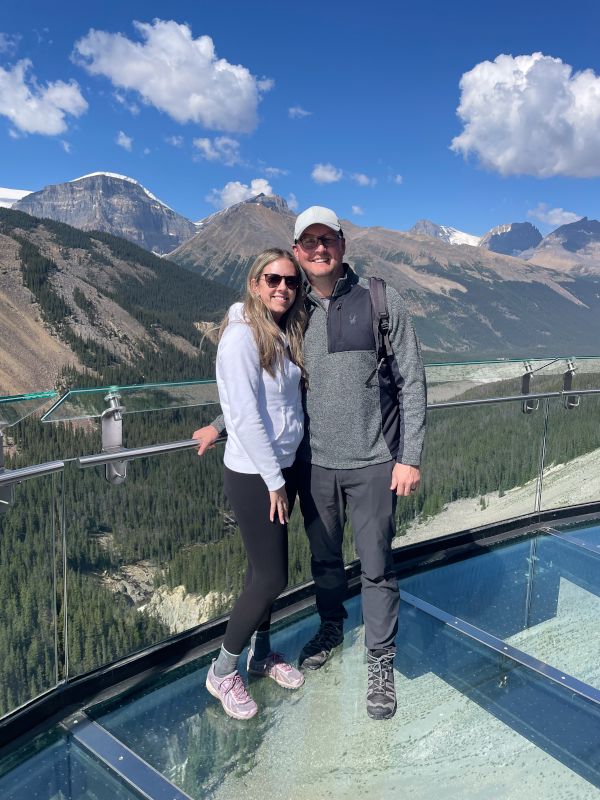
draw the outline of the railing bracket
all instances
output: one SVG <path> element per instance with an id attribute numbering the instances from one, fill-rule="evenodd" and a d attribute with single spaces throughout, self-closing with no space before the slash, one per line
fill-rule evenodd
<path id="1" fill-rule="evenodd" d="M 121 403 L 121 396 L 118 391 L 112 390 L 103 398 L 110 406 L 101 414 L 102 436 L 102 453 L 114 453 L 123 450 L 122 421 L 122 412 L 126 409 Z M 107 481 L 113 485 L 119 485 L 125 481 L 127 473 L 127 460 L 107 462 L 105 468 L 105 476 Z"/>
<path id="2" fill-rule="evenodd" d="M 525 361 L 524 364 L 525 371 L 522 377 L 521 390 L 521 395 L 527 395 L 531 393 L 531 380 L 533 372 L 533 368 L 530 362 Z M 539 407 L 539 399 L 528 398 L 522 402 L 522 412 L 528 414 L 537 411 Z"/>
<path id="3" fill-rule="evenodd" d="M 563 392 L 570 392 L 572 388 L 573 379 L 576 369 L 576 367 L 572 359 L 566 359 L 567 369 L 564 374 L 563 379 Z M 574 394 L 566 394 L 563 398 L 563 404 L 565 409 L 569 410 L 578 407 L 581 399 L 580 395 Z"/>

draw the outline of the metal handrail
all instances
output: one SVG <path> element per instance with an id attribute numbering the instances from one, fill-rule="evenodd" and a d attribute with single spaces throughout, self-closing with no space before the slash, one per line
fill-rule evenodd
<path id="1" fill-rule="evenodd" d="M 7 485 L 19 482 L 44 475 L 50 474 L 61 471 L 66 463 L 60 459 L 55 461 L 47 462 L 42 464 L 34 465 L 16 469 L 4 469 L 0 474 L 0 486 Z"/>
<path id="2" fill-rule="evenodd" d="M 497 403 L 522 401 L 526 400 L 559 397 L 571 397 L 581 395 L 587 395 L 600 394 L 600 388 L 592 389 L 574 389 L 567 391 L 560 391 L 522 394 L 507 396 L 444 402 L 427 404 L 427 409 L 431 410 L 439 408 L 445 408 L 467 406 L 484 405 Z"/>
<path id="3" fill-rule="evenodd" d="M 83 456 L 76 459 L 77 465 L 81 468 L 93 467 L 119 461 L 128 461 L 149 456 L 195 448 L 199 447 L 199 441 L 194 439 L 166 443 L 150 445 L 133 448 L 124 448 L 109 452 Z M 214 444 L 225 441 L 227 437 L 219 437 Z"/>

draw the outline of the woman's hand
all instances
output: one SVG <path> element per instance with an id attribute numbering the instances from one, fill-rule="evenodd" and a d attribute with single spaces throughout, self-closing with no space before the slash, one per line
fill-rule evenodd
<path id="1" fill-rule="evenodd" d="M 271 522 L 274 522 L 276 515 L 281 525 L 289 522 L 288 500 L 285 485 L 274 491 L 269 491 L 270 501 L 270 510 L 269 517 Z"/>

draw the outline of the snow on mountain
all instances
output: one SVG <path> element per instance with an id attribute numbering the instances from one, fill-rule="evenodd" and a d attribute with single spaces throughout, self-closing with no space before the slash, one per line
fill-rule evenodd
<path id="1" fill-rule="evenodd" d="M 479 245 L 480 237 L 475 235 L 469 234 L 449 226 L 439 225 L 427 219 L 420 219 L 408 232 L 427 236 L 439 239 L 449 244 L 456 245 L 462 245 L 464 244 L 475 247 Z"/>
<path id="2" fill-rule="evenodd" d="M 20 190 L 0 187 L 0 207 L 10 208 L 14 204 L 29 194 L 31 194 L 31 190 Z"/>
<path id="3" fill-rule="evenodd" d="M 157 202 L 164 207 L 170 210 L 173 210 L 168 205 L 158 198 L 139 182 L 131 177 L 115 173 L 103 171 L 95 172 L 84 175 L 69 181 L 70 184 L 87 178 L 99 176 L 104 176 L 125 181 L 140 187 L 150 199 Z"/>

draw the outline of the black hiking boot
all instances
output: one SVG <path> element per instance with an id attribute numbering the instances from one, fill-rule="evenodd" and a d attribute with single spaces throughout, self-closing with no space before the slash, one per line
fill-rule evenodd
<path id="1" fill-rule="evenodd" d="M 337 621 L 327 620 L 321 622 L 320 628 L 314 637 L 305 645 L 300 654 L 299 659 L 299 667 L 314 670 L 318 669 L 324 665 L 329 658 L 333 649 L 343 643 L 343 621 Z"/>
<path id="2" fill-rule="evenodd" d="M 397 707 L 393 667 L 395 652 L 387 650 L 369 650 L 367 656 L 368 679 L 367 698 L 367 713 L 369 717 L 379 720 L 391 718 L 396 712 Z"/>

